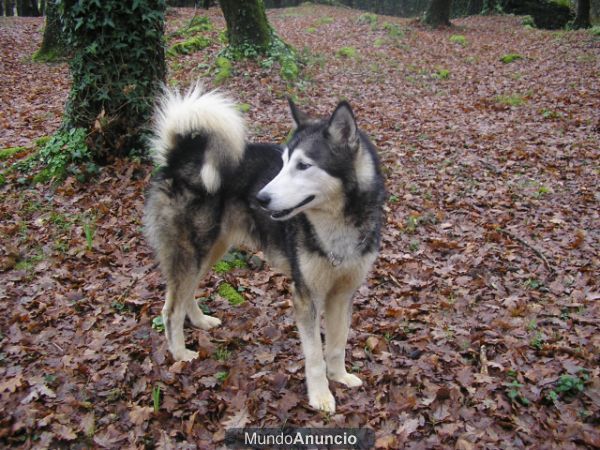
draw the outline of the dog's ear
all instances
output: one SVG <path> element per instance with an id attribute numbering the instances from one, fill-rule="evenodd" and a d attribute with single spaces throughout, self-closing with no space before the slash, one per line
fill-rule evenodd
<path id="1" fill-rule="evenodd" d="M 289 97 L 287 98 L 295 128 L 298 128 L 309 123 L 310 119 L 308 115 L 304 112 L 300 111 L 292 99 Z"/>
<path id="2" fill-rule="evenodd" d="M 358 131 L 354 115 L 348 102 L 342 100 L 338 105 L 331 117 L 328 126 L 327 131 L 332 141 L 336 144 L 346 146 L 353 150 L 358 149 Z"/>

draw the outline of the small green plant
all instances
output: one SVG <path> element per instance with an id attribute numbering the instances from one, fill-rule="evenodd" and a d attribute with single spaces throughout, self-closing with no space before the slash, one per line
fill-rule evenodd
<path id="1" fill-rule="evenodd" d="M 96 229 L 96 218 L 92 216 L 84 219 L 83 227 L 86 240 L 86 249 L 90 252 L 93 248 L 93 243 L 95 235 Z"/>
<path id="2" fill-rule="evenodd" d="M 404 31 L 401 27 L 396 24 L 389 22 L 385 22 L 383 25 L 383 29 L 387 32 L 388 36 L 395 38 L 399 38 L 404 37 Z"/>
<path id="3" fill-rule="evenodd" d="M 527 15 L 523 17 L 521 24 L 525 27 L 529 29 L 537 28 L 536 27 L 536 25 L 534 19 L 531 15 Z"/>
<path id="4" fill-rule="evenodd" d="M 535 336 L 531 339 L 530 344 L 531 347 L 538 351 L 542 350 L 543 347 L 545 343 L 545 339 L 544 336 L 541 332 L 536 332 Z"/>
<path id="5" fill-rule="evenodd" d="M 380 47 L 384 45 L 385 41 L 385 40 L 381 38 L 377 38 L 374 42 L 374 46 L 376 47 Z"/>
<path id="6" fill-rule="evenodd" d="M 336 53 L 338 57 L 347 58 L 354 58 L 357 56 L 357 52 L 356 48 L 349 46 L 347 47 L 343 47 L 339 49 Z"/>
<path id="7" fill-rule="evenodd" d="M 546 109 L 541 109 L 541 114 L 544 119 L 553 120 L 558 119 L 562 116 L 557 111 Z"/>
<path id="8" fill-rule="evenodd" d="M 535 197 L 540 198 L 553 192 L 552 191 L 548 186 L 542 185 L 538 188 L 538 189 L 536 193 L 535 192 Z"/>
<path id="9" fill-rule="evenodd" d="M 230 271 L 234 269 L 242 269 L 247 267 L 246 256 L 242 253 L 238 251 L 231 251 L 226 254 L 214 267 L 213 270 L 217 273 L 222 274 Z"/>
<path id="10" fill-rule="evenodd" d="M 592 27 L 587 31 L 593 36 L 600 37 L 600 25 L 596 25 Z"/>
<path id="11" fill-rule="evenodd" d="M 521 394 L 520 389 L 524 386 L 516 380 L 513 380 L 509 383 L 505 383 L 506 393 L 509 399 L 514 403 L 518 402 L 525 406 L 529 405 L 529 400 Z"/>
<path id="12" fill-rule="evenodd" d="M 281 77 L 289 81 L 293 81 L 297 79 L 299 74 L 299 68 L 296 62 L 296 57 L 290 56 L 280 58 L 280 73 Z"/>
<path id="13" fill-rule="evenodd" d="M 437 78 L 441 80 L 445 80 L 449 78 L 450 76 L 450 71 L 446 69 L 437 69 L 436 73 L 433 75 Z"/>
<path id="14" fill-rule="evenodd" d="M 389 197 L 388 201 L 391 203 L 395 203 L 399 202 L 400 199 L 399 198 L 397 195 L 391 194 Z"/>
<path id="15" fill-rule="evenodd" d="M 241 103 L 237 105 L 237 108 L 240 112 L 245 113 L 249 112 L 252 106 L 246 103 Z"/>
<path id="16" fill-rule="evenodd" d="M 420 220 L 418 216 L 410 215 L 406 220 L 405 226 L 404 227 L 408 233 L 412 233 L 411 234 L 415 232 L 420 222 Z"/>
<path id="17" fill-rule="evenodd" d="M 227 371 L 219 371 L 215 373 L 215 377 L 217 380 L 218 381 L 222 383 L 227 379 L 229 374 L 228 373 Z"/>
<path id="18" fill-rule="evenodd" d="M 306 30 L 306 32 L 311 34 L 316 32 L 317 30 L 317 28 L 313 27 L 308 27 Z"/>
<path id="19" fill-rule="evenodd" d="M 521 95 L 515 94 L 511 94 L 509 95 L 499 95 L 496 97 L 496 101 L 501 104 L 503 105 L 510 106 L 519 106 L 523 105 L 525 101 L 523 97 Z"/>
<path id="20" fill-rule="evenodd" d="M 13 168 L 19 171 L 28 172 L 33 170 L 38 162 L 44 167 L 31 179 L 35 183 L 43 183 L 51 180 L 57 182 L 61 181 L 70 174 L 75 176 L 80 181 L 84 181 L 88 176 L 98 172 L 98 168 L 93 162 L 85 141 L 87 136 L 86 130 L 82 128 L 74 128 L 66 130 L 62 129 L 46 141 L 43 147 L 36 153 L 14 164 Z"/>
<path id="21" fill-rule="evenodd" d="M 458 44 L 462 46 L 466 46 L 467 44 L 467 40 L 465 36 L 463 35 L 452 35 L 450 38 L 450 42 Z"/>
<path id="22" fill-rule="evenodd" d="M 409 250 L 414 253 L 418 251 L 420 246 L 420 242 L 419 241 L 415 239 L 416 240 L 411 240 L 409 244 Z"/>
<path id="23" fill-rule="evenodd" d="M 515 61 L 523 59 L 523 56 L 520 55 L 515 53 L 509 53 L 511 54 L 506 54 L 501 57 L 500 60 L 502 63 L 507 64 L 511 63 Z"/>
<path id="24" fill-rule="evenodd" d="M 223 56 L 220 56 L 216 58 L 215 66 L 216 64 L 215 81 L 216 84 L 221 84 L 227 79 L 231 77 L 232 65 L 230 60 Z"/>
<path id="25" fill-rule="evenodd" d="M 376 14 L 370 13 L 364 13 L 359 16 L 357 20 L 357 23 L 362 24 L 366 24 L 370 25 L 373 30 L 376 28 L 378 19 Z"/>
<path id="26" fill-rule="evenodd" d="M 529 278 L 524 282 L 524 286 L 529 289 L 538 290 L 542 287 L 543 287 L 543 283 L 539 280 L 535 278 Z"/>
<path id="27" fill-rule="evenodd" d="M 223 362 L 227 360 L 231 355 L 231 351 L 224 347 L 218 347 L 213 356 L 217 361 L 221 361 Z"/>
<path id="28" fill-rule="evenodd" d="M 161 389 L 159 385 L 155 385 L 153 388 L 152 392 L 153 408 L 155 415 L 159 412 L 160 407 L 161 395 Z"/>
<path id="29" fill-rule="evenodd" d="M 573 398 L 585 390 L 585 383 L 589 380 L 589 376 L 583 369 L 579 371 L 579 375 L 570 375 L 566 374 L 559 377 L 553 389 L 548 392 L 546 398 L 553 403 L 557 401 L 561 398 L 568 400 Z"/>
<path id="30" fill-rule="evenodd" d="M 244 303 L 244 298 L 231 284 L 224 282 L 219 286 L 218 290 L 218 294 L 223 297 L 232 305 L 236 306 Z"/>
<path id="31" fill-rule="evenodd" d="M 162 332 L 166 329 L 165 328 L 162 316 L 156 316 L 152 321 L 152 329 L 156 330 L 158 333 Z"/>

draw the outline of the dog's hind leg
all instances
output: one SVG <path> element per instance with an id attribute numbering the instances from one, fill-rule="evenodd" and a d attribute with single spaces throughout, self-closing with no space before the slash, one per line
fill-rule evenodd
<path id="1" fill-rule="evenodd" d="M 347 372 L 345 366 L 345 349 L 351 321 L 352 303 L 352 296 L 355 290 L 349 290 L 346 286 L 339 289 L 333 289 L 325 302 L 325 310 L 324 314 L 326 335 L 325 336 L 325 356 L 328 378 L 346 385 L 350 387 L 356 387 L 362 384 L 360 378 Z"/>
<path id="2" fill-rule="evenodd" d="M 313 408 L 328 412 L 335 412 L 335 400 L 329 389 L 328 382 L 326 375 L 326 368 L 323 353 L 319 322 L 320 312 L 315 302 L 307 296 L 301 295 L 297 290 L 294 294 L 294 303 L 295 315 L 305 359 L 305 370 L 309 403 Z"/>
<path id="3" fill-rule="evenodd" d="M 188 268 L 177 274 L 169 274 L 167 281 L 167 290 L 165 302 L 162 311 L 162 315 L 168 346 L 173 358 L 177 360 L 189 361 L 197 357 L 198 353 L 185 348 L 184 323 L 189 304 L 194 301 L 194 293 L 198 282 L 199 276 L 198 271 L 191 268 Z"/>
<path id="4" fill-rule="evenodd" d="M 187 315 L 194 327 L 204 330 L 208 330 L 221 324 L 221 320 L 215 317 L 205 315 L 192 295 L 188 300 L 186 304 L 186 309 Z M 215 263 L 219 261 L 229 248 L 229 243 L 222 239 L 219 239 L 214 243 L 208 256 L 200 272 L 200 278 L 204 277 L 208 271 Z"/>

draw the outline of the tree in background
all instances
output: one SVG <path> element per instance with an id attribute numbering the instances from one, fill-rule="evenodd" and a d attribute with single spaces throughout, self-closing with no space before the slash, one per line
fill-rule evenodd
<path id="1" fill-rule="evenodd" d="M 115 156 L 126 155 L 135 150 L 141 151 L 145 146 L 143 131 L 152 113 L 154 99 L 165 79 L 166 69 L 163 44 L 165 0 L 140 0 L 132 2 L 123 2 L 119 0 L 61 0 L 60 5 L 64 20 L 67 40 L 74 53 L 70 63 L 72 85 L 63 121 L 62 132 L 70 132 L 74 129 L 85 129 L 87 147 L 91 156 L 95 161 L 104 162 Z"/>
<path id="2" fill-rule="evenodd" d="M 59 11 L 58 6 L 53 0 L 47 3 L 46 12 L 46 19 L 42 42 L 40 49 L 34 54 L 34 60 L 39 61 L 51 61 L 56 59 L 65 55 L 66 51 L 66 46 L 62 29 L 62 23 Z"/>
<path id="3" fill-rule="evenodd" d="M 590 0 L 577 0 L 577 5 L 576 16 L 572 25 L 573 29 L 591 28 L 590 13 L 591 4 Z"/>
<path id="4" fill-rule="evenodd" d="M 17 14 L 20 16 L 30 17 L 33 16 L 39 16 L 40 14 L 38 7 L 38 3 L 37 0 L 17 0 L 16 4 L 17 8 Z"/>
<path id="5" fill-rule="evenodd" d="M 271 43 L 273 32 L 266 16 L 265 6 L 262 0 L 246 0 L 242 1 L 234 0 L 221 0 L 220 3 L 227 25 L 227 35 L 230 46 L 237 47 L 244 45 L 252 47 L 263 53 L 267 50 Z"/>
<path id="6" fill-rule="evenodd" d="M 434 27 L 446 26 L 450 26 L 450 18 L 451 0 L 431 0 L 428 9 L 426 10 L 423 22 L 428 25 Z"/>

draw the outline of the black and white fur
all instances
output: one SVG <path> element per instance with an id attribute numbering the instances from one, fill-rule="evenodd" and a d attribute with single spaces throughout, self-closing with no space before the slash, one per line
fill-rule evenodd
<path id="1" fill-rule="evenodd" d="M 349 103 L 341 102 L 328 120 L 312 119 L 289 101 L 296 129 L 286 146 L 246 143 L 243 119 L 233 103 L 221 94 L 214 92 L 204 93 L 198 85 L 184 93 L 166 91 L 158 107 L 154 129 L 155 160 L 162 167 L 154 177 L 148 193 L 144 219 L 146 236 L 154 249 L 167 282 L 166 298 L 162 313 L 169 350 L 176 360 L 191 360 L 199 354 L 186 348 L 183 327 L 186 315 L 194 326 L 206 330 L 220 324 L 220 320 L 203 314 L 194 299 L 194 292 L 200 279 L 232 247 L 240 246 L 263 251 L 271 265 L 291 276 L 294 283 L 293 303 L 304 355 L 309 402 L 312 407 L 333 413 L 336 403 L 329 389 L 328 378 L 354 388 L 363 382 L 345 369 L 345 346 L 350 326 L 352 296 L 363 281 L 377 255 L 380 237 L 384 188 L 375 148 L 358 128 Z M 320 318 L 323 313 L 325 324 L 325 346 L 324 353 L 320 333 Z"/>

